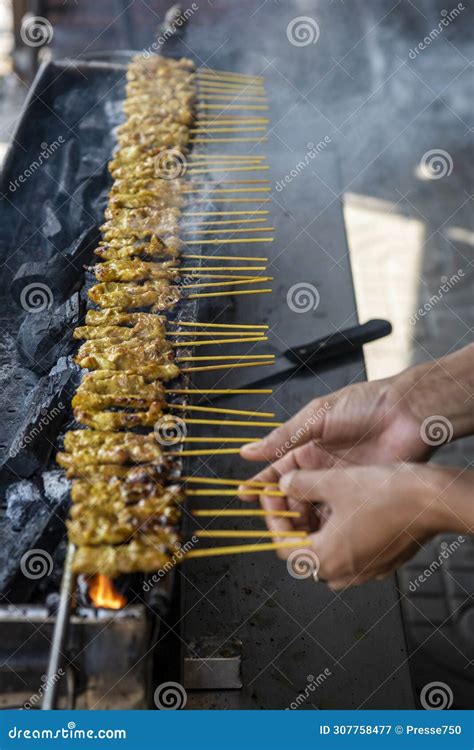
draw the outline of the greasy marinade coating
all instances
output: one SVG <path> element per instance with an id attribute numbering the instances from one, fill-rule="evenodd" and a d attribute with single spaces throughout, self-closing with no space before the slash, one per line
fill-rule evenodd
<path id="1" fill-rule="evenodd" d="M 88 293 L 89 298 L 101 308 L 107 308 L 114 307 L 122 309 L 129 309 L 149 307 L 158 312 L 172 308 L 180 298 L 180 291 L 177 287 L 173 287 L 165 280 L 159 281 L 150 281 L 140 285 L 131 283 L 109 282 L 100 283 L 91 287 Z"/>
<path id="2" fill-rule="evenodd" d="M 161 465 L 165 459 L 153 433 L 146 435 L 139 435 L 134 433 L 84 430 L 66 432 L 64 440 L 64 453 L 58 453 L 58 462 L 66 468 L 74 466 L 97 464 L 132 464 L 156 462 Z"/>
<path id="3" fill-rule="evenodd" d="M 176 261 L 166 261 L 161 263 L 145 261 L 137 258 L 133 259 L 121 260 L 120 259 L 103 262 L 92 267 L 98 281 L 119 281 L 123 282 L 153 280 L 165 279 L 166 280 L 174 280 L 179 279 L 179 268 L 176 268 Z"/>
<path id="4" fill-rule="evenodd" d="M 154 235 L 152 235 L 152 242 L 146 243 L 145 242 L 137 243 L 133 242 L 133 238 L 126 237 L 123 239 L 117 237 L 101 244 L 94 252 L 98 256 L 104 260 L 116 260 L 137 257 L 147 259 L 154 259 L 164 257 L 176 258 L 185 244 L 179 238 L 172 236 L 166 238 L 166 243 L 160 240 Z"/>
<path id="5" fill-rule="evenodd" d="M 72 567 L 75 574 L 82 573 L 92 575 L 98 573 L 114 578 L 122 574 L 137 572 L 151 572 L 161 569 L 167 564 L 173 564 L 168 549 L 168 545 L 164 543 L 156 545 L 153 541 L 150 545 L 145 537 L 140 537 L 140 540 L 132 539 L 128 544 L 117 546 L 108 545 L 90 546 L 81 546 L 76 549 Z"/>
<path id="6" fill-rule="evenodd" d="M 156 480 L 157 471 L 153 471 L 149 465 L 145 465 L 148 473 L 143 473 L 142 477 L 133 474 L 139 467 L 129 467 L 129 474 L 125 477 L 112 477 L 108 480 L 96 480 L 91 483 L 84 478 L 76 479 L 72 482 L 71 495 L 73 506 L 79 505 L 84 509 L 87 505 L 99 506 L 103 503 L 122 508 L 131 505 L 144 504 L 151 510 L 156 513 L 158 507 L 174 503 L 181 503 L 184 499 L 184 494 L 179 485 L 170 485 L 165 488 L 164 484 L 168 469 L 164 469 L 163 476 L 158 475 L 159 481 Z"/>
<path id="7" fill-rule="evenodd" d="M 65 437 L 63 453 L 58 454 L 58 463 L 66 468 L 68 477 L 83 477 L 73 482 L 71 519 L 68 524 L 69 539 L 78 546 L 74 561 L 74 572 L 100 573 L 114 577 L 122 573 L 156 570 L 166 564 L 178 538 L 172 527 L 179 519 L 179 505 L 184 496 L 180 487 L 163 487 L 170 477 L 170 459 L 165 459 L 153 433 L 144 435 L 114 430 L 138 426 L 153 426 L 166 407 L 164 382 L 181 373 L 172 360 L 172 350 L 166 339 L 166 321 L 154 314 L 128 312 L 146 307 L 152 312 L 170 309 L 180 298 L 179 289 L 169 283 L 180 279 L 176 264 L 144 261 L 177 256 L 185 244 L 178 238 L 178 225 L 185 202 L 186 183 L 181 179 L 169 180 L 159 155 L 171 148 L 186 155 L 197 92 L 192 61 L 138 56 L 128 68 L 124 109 L 128 120 L 116 130 L 119 146 L 108 167 L 114 179 L 102 228 L 103 238 L 95 252 L 105 262 L 93 268 L 98 281 L 89 292 L 90 299 L 103 309 L 89 311 L 84 325 L 75 330 L 74 338 L 87 340 L 80 348 L 75 361 L 94 371 L 86 375 L 73 400 L 76 419 L 96 429 L 71 431 Z"/>
<path id="8" fill-rule="evenodd" d="M 176 543 L 178 539 L 176 532 L 170 527 L 163 526 L 160 517 L 152 517 L 147 520 L 141 521 L 128 511 L 116 513 L 97 513 L 84 515 L 79 519 L 67 521 L 69 541 L 76 545 L 89 545 L 118 544 L 127 542 L 133 538 L 139 539 L 146 538 L 149 543 L 160 544 Z"/>
<path id="9" fill-rule="evenodd" d="M 179 487 L 172 487 L 153 496 L 144 497 L 131 504 L 126 502 L 116 493 L 111 492 L 105 483 L 99 483 L 87 496 L 87 501 L 76 500 L 72 507 L 68 527 L 70 540 L 77 545 L 92 544 L 117 544 L 125 541 L 133 536 L 144 534 L 149 541 L 167 541 L 161 534 L 168 533 L 170 541 L 177 541 L 173 527 L 179 521 L 180 515 L 179 505 L 185 496 Z M 88 483 L 75 481 L 75 485 Z"/>
<path id="10" fill-rule="evenodd" d="M 73 400 L 73 406 L 81 404 L 80 400 L 85 398 L 92 399 L 86 402 L 104 408 L 121 405 L 126 406 L 138 404 L 146 405 L 153 401 L 165 401 L 166 392 L 163 383 L 159 381 L 147 382 L 141 375 L 131 372 L 116 372 L 105 370 L 97 370 L 86 375 L 79 387 L 75 397 L 78 401 Z"/>
<path id="11" fill-rule="evenodd" d="M 90 483 L 92 479 L 95 483 L 103 481 L 106 482 L 113 479 L 122 479 L 125 487 L 133 485 L 137 486 L 141 483 L 152 481 L 157 488 L 163 487 L 168 478 L 172 474 L 172 470 L 165 459 L 162 464 L 158 465 L 150 464 L 141 464 L 137 466 L 131 466 L 116 464 L 91 465 L 85 464 L 80 466 L 80 475 L 81 479 L 87 480 L 87 485 L 90 489 Z M 66 475 L 69 480 L 76 476 L 76 469 L 66 471 Z"/>
<path id="12" fill-rule="evenodd" d="M 116 370 L 124 369 L 122 370 L 134 371 L 143 376 L 147 382 L 158 380 L 165 382 L 176 378 L 180 375 L 180 370 L 178 366 L 172 363 L 166 364 L 157 364 L 153 362 L 148 362 L 142 357 L 133 359 L 133 355 L 130 354 L 126 357 L 122 357 L 120 363 L 123 367 L 116 367 Z M 112 370 L 117 363 L 113 361 L 105 355 L 98 354 L 88 356 L 76 361 L 79 365 L 88 369 L 108 369 Z"/>
<path id="13" fill-rule="evenodd" d="M 74 339 L 99 340 L 105 338 L 116 342 L 132 340 L 153 340 L 157 338 L 164 338 L 166 334 L 163 324 L 159 322 L 155 323 L 139 322 L 136 325 L 130 328 L 123 326 L 83 326 L 76 329 L 73 334 Z"/>
<path id="14" fill-rule="evenodd" d="M 74 416 L 77 422 L 95 430 L 114 430 L 129 429 L 137 427 L 153 427 L 156 423 L 164 414 L 163 405 L 158 402 L 152 402 L 145 411 L 102 411 L 95 408 L 91 409 L 86 409 L 82 407 L 78 407 L 74 409 Z M 170 429 L 176 424 L 174 420 L 170 420 Z"/>

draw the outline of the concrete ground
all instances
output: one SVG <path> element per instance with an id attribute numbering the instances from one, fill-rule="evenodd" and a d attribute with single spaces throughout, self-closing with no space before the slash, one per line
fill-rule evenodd
<path id="1" fill-rule="evenodd" d="M 295 14 L 316 18 L 325 55 L 324 73 L 315 65 L 309 70 L 304 90 L 314 81 L 307 113 L 323 123 L 321 137 L 328 133 L 340 153 L 347 230 L 361 320 L 384 316 L 394 325 L 394 336 L 365 348 L 369 378 L 388 376 L 411 364 L 441 356 L 472 341 L 474 314 L 472 292 L 474 230 L 472 206 L 473 188 L 474 79 L 473 75 L 474 41 L 470 32 L 474 16 L 468 4 L 450 24 L 442 25 L 452 5 L 436 0 L 324 2 L 293 1 Z M 409 640 L 418 686 L 437 680 L 448 684 L 454 694 L 454 706 L 468 707 L 466 686 L 473 670 L 473 541 L 467 541 L 413 594 L 409 583 L 437 558 L 445 540 L 437 539 L 404 568 L 400 578 Z M 25 91 L 23 86 L 7 75 L 8 28 L 9 16 L 2 2 L 0 6 L 0 91 L 0 142 L 6 143 Z M 473 439 L 442 447 L 435 460 L 448 464 L 469 466 L 474 443 Z M 257 21 L 271 5 L 267 0 L 255 4 Z M 316 162 L 314 169 L 316 190 L 318 177 Z"/>

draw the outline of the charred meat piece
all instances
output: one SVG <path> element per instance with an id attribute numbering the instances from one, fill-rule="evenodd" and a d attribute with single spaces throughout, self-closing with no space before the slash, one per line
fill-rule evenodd
<path id="1" fill-rule="evenodd" d="M 77 548 L 73 562 L 73 570 L 76 574 L 83 573 L 92 575 L 98 573 L 114 578 L 122 574 L 137 572 L 152 572 L 162 568 L 167 564 L 172 566 L 172 559 L 169 552 L 169 545 L 164 542 L 157 544 L 153 542 L 148 544 L 146 537 L 141 537 L 139 541 L 134 539 L 128 544 L 117 546 L 108 545 L 90 546 L 81 546 Z"/>
<path id="2" fill-rule="evenodd" d="M 57 454 L 58 463 L 65 468 L 72 468 L 77 466 L 80 471 L 80 465 L 103 464 L 134 464 L 155 462 L 161 465 L 165 459 L 162 451 L 155 438 L 154 434 L 142 435 L 126 432 L 118 433 L 107 431 L 78 430 L 69 432 L 65 435 L 64 444 L 65 452 Z"/>
<path id="3" fill-rule="evenodd" d="M 119 260 L 111 260 L 94 266 L 89 270 L 93 270 L 98 281 L 116 281 L 124 282 L 152 280 L 176 280 L 179 274 L 179 270 L 176 266 L 176 261 L 167 261 L 162 263 L 148 262 L 134 258 L 136 259 Z"/>
<path id="4" fill-rule="evenodd" d="M 141 285 L 123 282 L 105 282 L 94 285 L 89 291 L 89 298 L 101 308 L 117 308 L 125 310 L 149 307 L 153 310 L 158 312 L 170 309 L 180 300 L 180 292 L 178 288 L 170 286 L 169 281 L 163 280 L 146 282 Z"/>

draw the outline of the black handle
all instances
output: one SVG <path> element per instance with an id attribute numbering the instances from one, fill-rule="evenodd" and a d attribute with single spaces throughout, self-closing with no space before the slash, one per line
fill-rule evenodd
<path id="1" fill-rule="evenodd" d="M 373 319 L 364 324 L 351 327 L 319 339 L 311 343 L 290 349 L 285 352 L 285 356 L 290 360 L 298 364 L 305 363 L 310 364 L 318 360 L 338 355 L 350 353 L 360 348 L 366 343 L 385 337 L 392 332 L 392 326 L 387 320 Z"/>

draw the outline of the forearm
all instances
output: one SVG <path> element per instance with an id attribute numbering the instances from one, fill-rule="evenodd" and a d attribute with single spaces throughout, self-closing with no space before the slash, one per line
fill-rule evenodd
<path id="1" fill-rule="evenodd" d="M 447 468 L 431 465 L 425 467 L 426 477 L 426 490 L 423 501 L 423 520 L 428 523 L 433 534 L 450 532 L 470 534 L 474 534 L 474 470 L 461 470 L 457 468 Z"/>
<path id="2" fill-rule="evenodd" d="M 448 356 L 408 369 L 389 380 L 400 399 L 403 399 L 420 424 L 429 417 L 440 414 L 451 423 L 453 430 L 452 438 L 459 438 L 474 433 L 474 343 Z"/>

